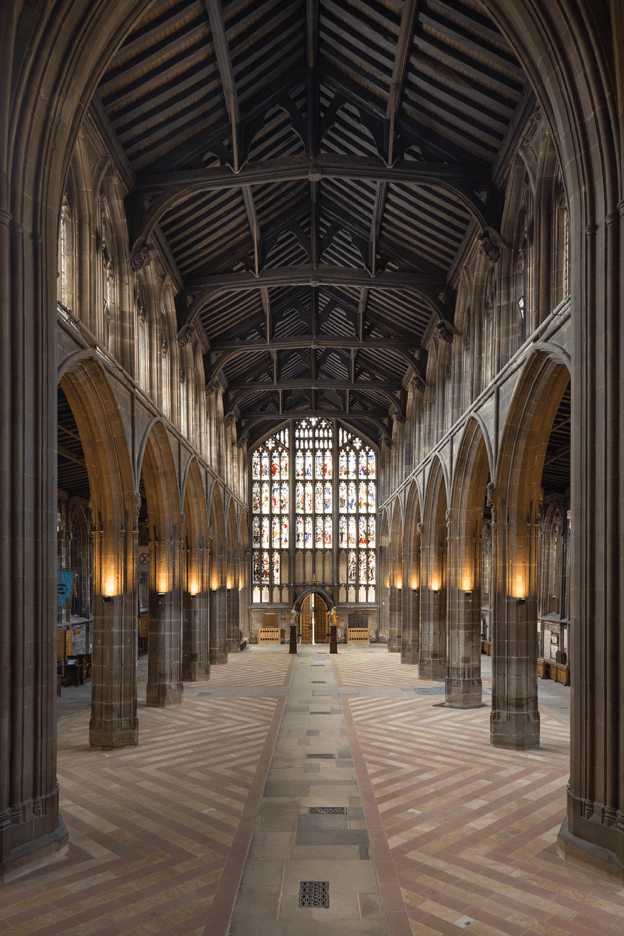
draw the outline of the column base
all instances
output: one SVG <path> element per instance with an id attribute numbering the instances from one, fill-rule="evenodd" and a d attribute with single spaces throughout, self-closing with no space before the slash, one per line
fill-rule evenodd
<path id="1" fill-rule="evenodd" d="M 138 745 L 138 739 L 139 727 L 138 718 L 134 718 L 121 723 L 91 718 L 89 724 L 89 742 L 91 747 L 106 750 Z"/>
<path id="2" fill-rule="evenodd" d="M 228 638 L 227 641 L 227 649 L 228 653 L 240 653 L 240 639 Z"/>
<path id="3" fill-rule="evenodd" d="M 7 883 L 25 874 L 49 864 L 61 858 L 66 854 L 68 847 L 68 832 L 62 819 L 59 814 L 57 827 L 55 831 L 14 848 L 10 852 L 8 857 L 0 866 L 0 883 Z"/>
<path id="4" fill-rule="evenodd" d="M 445 680 L 447 673 L 446 661 L 437 659 L 423 658 L 419 658 L 419 679 L 438 680 Z"/>
<path id="5" fill-rule="evenodd" d="M 624 883 L 624 866 L 613 852 L 594 843 L 583 840 L 571 834 L 568 827 L 568 817 L 566 816 L 557 837 L 557 852 L 560 858 L 587 871 L 599 874 L 603 877 L 621 884 Z"/>
<path id="6" fill-rule="evenodd" d="M 150 707 L 155 707 L 162 708 L 171 706 L 181 704 L 183 696 L 184 683 L 177 683 L 167 684 L 155 683 L 151 684 L 148 682 L 146 690 L 146 705 Z"/>
<path id="7" fill-rule="evenodd" d="M 388 652 L 401 652 L 401 637 L 392 637 L 388 639 Z"/>
<path id="8" fill-rule="evenodd" d="M 490 726 L 490 742 L 492 746 L 516 750 L 535 749 L 540 747 L 540 720 L 538 711 L 515 713 L 508 713 L 496 711 L 491 713 Z"/>
<path id="9" fill-rule="evenodd" d="M 403 646 L 401 649 L 401 664 L 418 665 L 419 663 L 419 649 L 411 646 Z"/>
<path id="10" fill-rule="evenodd" d="M 224 664 L 228 662 L 228 653 L 227 649 L 211 649 L 209 652 L 209 661 L 211 665 L 216 664 Z"/>
<path id="11" fill-rule="evenodd" d="M 209 675 L 209 664 L 206 662 L 202 663 L 198 662 L 194 662 L 189 664 L 183 665 L 182 676 L 182 682 L 195 682 L 205 680 Z"/>
<path id="12" fill-rule="evenodd" d="M 446 706 L 461 709 L 467 709 L 480 707 L 483 705 L 482 698 L 482 683 L 481 679 L 451 679 L 447 677 L 446 682 L 446 689 L 445 702 Z"/>

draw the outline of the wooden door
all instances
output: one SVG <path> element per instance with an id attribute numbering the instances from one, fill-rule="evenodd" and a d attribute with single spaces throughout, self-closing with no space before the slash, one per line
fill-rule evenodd
<path id="1" fill-rule="evenodd" d="M 319 595 L 315 593 L 314 598 L 314 643 L 324 643 L 328 642 L 329 638 L 328 609 L 327 605 L 323 598 Z"/>
<path id="2" fill-rule="evenodd" d="M 302 604 L 300 614 L 300 622 L 301 644 L 311 644 L 313 636 L 314 605 L 313 604 L 314 595 L 307 595 Z"/>

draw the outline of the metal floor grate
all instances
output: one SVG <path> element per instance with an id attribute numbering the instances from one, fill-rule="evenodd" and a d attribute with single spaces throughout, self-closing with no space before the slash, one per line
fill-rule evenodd
<path id="1" fill-rule="evenodd" d="M 313 881 L 302 881 L 300 884 L 299 907 L 329 908 L 329 882 Z"/>
<path id="2" fill-rule="evenodd" d="M 312 711 L 308 714 L 313 715 L 311 714 L 318 715 L 329 715 L 332 713 L 329 711 Z"/>
<path id="3" fill-rule="evenodd" d="M 347 807 L 318 806 L 316 807 L 309 807 L 309 813 L 315 815 L 347 815 Z"/>
<path id="4" fill-rule="evenodd" d="M 326 684 L 326 681 L 320 680 L 312 680 L 312 683 L 317 684 Z"/>
<path id="5" fill-rule="evenodd" d="M 307 753 L 305 758 L 312 759 L 335 759 L 335 754 L 331 753 Z"/>

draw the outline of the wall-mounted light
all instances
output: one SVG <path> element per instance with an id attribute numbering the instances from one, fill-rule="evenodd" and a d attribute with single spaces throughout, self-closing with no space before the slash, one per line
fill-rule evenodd
<path id="1" fill-rule="evenodd" d="M 109 603 L 113 601 L 113 595 L 103 595 L 102 600 L 103 603 Z"/>
<path id="2" fill-rule="evenodd" d="M 527 600 L 525 597 L 519 597 L 517 598 L 516 599 L 516 603 L 519 605 L 525 605 Z"/>
<path id="3" fill-rule="evenodd" d="M 464 591 L 465 598 L 469 601 L 473 600 L 472 599 L 472 592 L 471 590 L 468 590 Z"/>
<path id="4" fill-rule="evenodd" d="M 109 600 L 114 596 L 116 591 L 114 578 L 111 577 L 105 580 L 103 584 L 103 589 L 102 589 L 104 598 Z"/>
<path id="5" fill-rule="evenodd" d="M 433 592 L 436 595 L 440 595 L 440 590 L 438 589 L 434 589 Z"/>

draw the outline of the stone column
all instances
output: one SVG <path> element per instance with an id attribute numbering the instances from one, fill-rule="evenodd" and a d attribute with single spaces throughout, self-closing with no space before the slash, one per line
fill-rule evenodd
<path id="1" fill-rule="evenodd" d="M 447 646 L 448 657 L 445 700 L 447 706 L 459 708 L 472 708 L 482 706 L 480 614 L 481 600 L 479 567 L 480 563 L 479 536 L 477 528 L 483 512 L 474 517 L 459 519 L 457 532 L 453 528 L 453 518 L 449 516 L 449 533 L 448 616 L 449 630 Z"/>
<path id="2" fill-rule="evenodd" d="M 401 654 L 401 663 L 419 665 L 419 635 L 420 613 L 420 593 L 418 588 L 406 588 L 404 592 L 402 602 Z"/>
<path id="3" fill-rule="evenodd" d="M 184 590 L 183 597 L 183 644 L 182 667 L 182 680 L 191 682 L 199 680 L 209 675 L 208 648 L 208 600 L 207 593 L 203 591 L 195 593 Z"/>
<path id="4" fill-rule="evenodd" d="M 444 558 L 435 527 L 424 530 L 421 552 L 420 625 L 419 664 L 419 678 L 439 680 L 446 678 L 447 669 L 446 658 L 446 596 Z"/>
<path id="5" fill-rule="evenodd" d="M 210 623 L 209 658 L 210 665 L 228 663 L 228 653 L 226 639 L 227 605 L 227 591 L 224 585 L 210 591 L 209 619 Z"/>
<path id="6" fill-rule="evenodd" d="M 388 590 L 388 652 L 401 652 L 401 633 L 402 611 L 402 589 L 395 584 L 391 584 Z"/>
<path id="7" fill-rule="evenodd" d="M 227 626 L 227 637 L 226 642 L 228 653 L 233 652 L 240 653 L 240 617 L 239 613 L 240 603 L 240 595 L 238 587 L 235 586 L 227 589 L 226 602 Z"/>
<path id="8" fill-rule="evenodd" d="M 177 555 L 178 550 L 172 542 L 163 539 L 150 541 L 150 577 L 148 655 L 148 677 L 146 693 L 147 706 L 164 707 L 181 703 L 183 692 L 181 658 L 182 632 L 182 606 Z"/>
<path id="9" fill-rule="evenodd" d="M 496 746 L 520 750 L 539 747 L 540 727 L 537 693 L 537 551 L 538 523 L 521 516 L 518 509 L 509 521 L 501 524 L 498 519 L 498 508 L 493 504 L 492 511 L 493 590 L 492 653 L 492 684 L 491 743 Z"/>
<path id="10" fill-rule="evenodd" d="M 89 741 L 92 747 L 107 749 L 136 745 L 138 741 L 137 692 L 136 669 L 138 632 L 136 581 L 136 533 L 125 528 L 131 525 L 112 521 L 95 527 L 93 534 L 92 678 L 91 697 L 91 716 L 89 724 Z"/>
<path id="11" fill-rule="evenodd" d="M 418 524 L 415 531 L 408 544 L 404 543 L 403 556 L 403 579 L 401 642 L 401 663 L 415 665 L 419 664 L 420 632 L 420 540 L 423 525 Z"/>
<path id="12" fill-rule="evenodd" d="M 67 832 L 59 814 L 56 772 L 56 479 L 55 425 L 56 420 L 55 281 L 56 260 L 51 250 L 44 264 L 40 238 L 11 219 L 6 202 L 7 186 L 0 186 L 0 416 L 3 434 L 0 450 L 0 560 L 4 575 L 3 612 L 0 622 L 0 880 L 7 880 L 29 868 L 43 864 L 62 854 L 67 846 Z M 47 213 L 54 231 L 57 220 Z M 46 242 L 56 245 L 56 232 Z"/>
<path id="13" fill-rule="evenodd" d="M 208 646 L 209 637 L 208 630 L 208 592 L 204 584 L 207 580 L 207 572 L 204 567 L 206 549 L 201 546 L 196 551 L 194 556 L 187 553 L 186 562 L 185 586 L 182 598 L 183 614 L 182 677 L 184 682 L 201 680 L 209 675 Z"/>
<path id="14" fill-rule="evenodd" d="M 603 868 L 613 880 L 624 881 L 624 616 L 624 577 L 622 573 L 622 531 L 624 527 L 624 464 L 623 341 L 624 201 L 599 208 L 599 217 L 578 232 L 578 252 L 573 255 L 571 269 L 574 296 L 577 290 L 574 342 L 578 357 L 573 375 L 572 412 L 571 612 L 570 651 L 572 696 L 571 769 L 566 820 L 557 839 L 560 855 L 593 868 Z M 613 200 L 619 197 L 614 182 Z"/>

